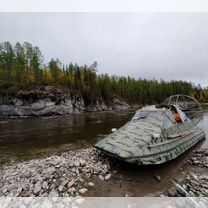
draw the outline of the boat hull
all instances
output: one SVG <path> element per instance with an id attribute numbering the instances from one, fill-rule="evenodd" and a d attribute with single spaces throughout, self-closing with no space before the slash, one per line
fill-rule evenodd
<path id="1" fill-rule="evenodd" d="M 161 164 L 174 159 L 176 158 L 191 148 L 199 142 L 205 138 L 205 134 L 203 130 L 196 128 L 198 129 L 194 132 L 188 135 L 183 137 L 179 137 L 175 139 L 170 139 L 164 142 L 163 143 L 150 145 L 146 147 L 149 151 L 145 150 L 142 152 L 147 152 L 147 154 L 139 155 L 140 156 L 121 157 L 118 155 L 111 152 L 109 152 L 104 149 L 99 148 L 99 146 L 96 148 L 100 149 L 110 156 L 111 156 L 120 160 L 137 165 L 154 165 Z M 141 152 L 141 146 L 138 150 L 138 152 Z"/>

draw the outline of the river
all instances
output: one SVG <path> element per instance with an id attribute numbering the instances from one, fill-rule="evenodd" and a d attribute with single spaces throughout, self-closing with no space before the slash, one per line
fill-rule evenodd
<path id="1" fill-rule="evenodd" d="M 134 113 L 134 111 L 123 111 L 115 112 L 84 113 L 73 115 L 68 117 L 36 118 L 0 119 L 0 153 L 1 161 L 5 162 L 11 159 L 16 159 L 20 160 L 33 158 L 52 153 L 58 153 L 69 150 L 90 147 L 105 136 L 105 135 L 110 133 L 112 128 L 118 128 L 128 121 Z M 160 191 L 170 185 L 170 179 L 173 178 L 180 179 L 189 168 L 184 162 L 191 154 L 190 150 L 178 158 L 165 164 L 159 166 L 141 167 L 136 167 L 126 164 L 119 164 L 117 168 L 117 178 L 103 183 L 97 181 L 97 185 L 88 192 L 87 196 L 123 196 L 127 194 L 130 196 L 144 196 L 150 193 Z M 204 113 L 199 125 L 202 128 L 208 133 L 208 113 Z M 197 145 L 199 146 L 208 147 L 208 142 L 205 140 Z M 163 179 L 159 182 L 154 179 L 154 175 L 158 175 Z"/>

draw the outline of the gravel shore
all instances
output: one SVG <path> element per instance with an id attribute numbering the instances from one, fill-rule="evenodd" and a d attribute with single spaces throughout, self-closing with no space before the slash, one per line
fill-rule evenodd
<path id="1" fill-rule="evenodd" d="M 66 152 L 58 156 L 52 156 L 45 158 L 37 159 L 11 164 L 7 164 L 3 165 L 1 173 L 0 184 L 0 196 L 16 196 L 14 197 L 20 196 L 24 197 L 31 196 L 40 196 L 45 197 L 50 196 L 54 197 L 58 196 L 62 196 L 66 197 L 71 196 L 77 196 L 85 194 L 88 190 L 94 186 L 92 179 L 96 178 L 100 180 L 109 180 L 111 177 L 110 163 L 108 159 L 97 150 L 93 148 L 79 150 Z"/>
<path id="2" fill-rule="evenodd" d="M 7 196 L 14 197 L 12 196 L 30 197 L 34 196 L 43 197 L 54 197 L 85 196 L 88 191 L 96 186 L 97 181 L 104 182 L 116 177 L 116 171 L 111 167 L 115 166 L 115 162 L 104 155 L 101 152 L 94 148 L 88 148 L 79 150 L 65 152 L 60 155 L 55 155 L 38 159 L 20 162 L 12 162 L 5 164 L 1 167 L 0 190 L 0 196 Z M 173 179 L 173 186 L 165 190 L 160 196 L 168 196 L 172 197 L 181 196 L 208 196 L 208 149 L 194 150 L 193 156 L 185 162 L 190 166 L 192 171 L 185 172 L 185 176 L 183 180 L 179 182 Z"/>
<path id="3" fill-rule="evenodd" d="M 192 158 L 186 161 L 187 164 L 192 167 L 193 171 L 186 172 L 184 180 L 179 183 L 174 183 L 174 181 L 172 182 L 176 185 L 175 186 L 165 191 L 165 195 L 174 197 L 177 196 L 207 197 L 208 195 L 208 149 L 200 149 L 194 151 Z"/>

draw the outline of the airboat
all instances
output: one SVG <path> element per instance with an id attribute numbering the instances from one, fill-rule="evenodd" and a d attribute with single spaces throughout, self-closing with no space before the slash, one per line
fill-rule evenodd
<path id="1" fill-rule="evenodd" d="M 106 137 L 97 143 L 95 147 L 105 153 L 113 157 L 117 158 L 126 162 L 138 165 L 151 165 L 164 163 L 174 159 L 195 145 L 200 141 L 205 138 L 205 132 L 197 126 L 197 125 L 201 118 L 202 109 L 200 103 L 192 97 L 185 95 L 172 95 L 158 105 L 147 106 L 137 110 L 132 119 L 123 126 Z"/>

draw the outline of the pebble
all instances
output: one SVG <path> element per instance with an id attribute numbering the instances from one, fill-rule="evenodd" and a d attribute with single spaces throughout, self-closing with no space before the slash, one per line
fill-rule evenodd
<path id="1" fill-rule="evenodd" d="M 80 163 L 77 161 L 75 161 L 74 164 L 77 168 L 78 167 L 80 166 Z"/>
<path id="2" fill-rule="evenodd" d="M 86 163 L 86 161 L 82 159 L 79 160 L 81 161 L 79 161 L 81 166 L 84 166 Z"/>
<path id="3" fill-rule="evenodd" d="M 104 177 L 101 175 L 98 176 L 98 177 L 100 180 L 104 181 Z"/>
<path id="4" fill-rule="evenodd" d="M 35 195 L 39 193 L 41 190 L 41 186 L 39 185 L 37 185 L 33 191 L 33 192 Z"/>
<path id="5" fill-rule="evenodd" d="M 46 169 L 45 174 L 46 172 L 47 177 L 48 176 L 52 175 L 55 171 L 55 168 L 53 167 L 48 167 L 50 168 Z"/>
<path id="6" fill-rule="evenodd" d="M 63 191 L 64 186 L 60 185 L 58 188 L 58 191 L 61 192 Z"/>
<path id="7" fill-rule="evenodd" d="M 161 181 L 162 180 L 161 176 L 157 175 L 152 176 L 158 181 Z"/>
<path id="8" fill-rule="evenodd" d="M 23 189 L 21 188 L 23 187 L 18 187 L 17 192 L 19 195 L 21 193 Z"/>
<path id="9" fill-rule="evenodd" d="M 48 184 L 45 180 L 42 185 L 42 188 L 45 189 L 47 189 L 45 188 L 49 185 Z"/>
<path id="10" fill-rule="evenodd" d="M 68 183 L 69 181 L 68 180 L 64 180 L 63 182 L 62 180 L 62 186 L 65 187 Z"/>
<path id="11" fill-rule="evenodd" d="M 88 185 L 89 186 L 93 187 L 94 185 L 94 183 L 93 182 L 89 182 Z"/>
<path id="12" fill-rule="evenodd" d="M 73 187 L 72 187 L 68 189 L 68 192 L 71 193 L 76 191 L 77 190 Z"/>
<path id="13" fill-rule="evenodd" d="M 170 188 L 172 189 L 168 189 L 167 194 L 169 197 L 176 197 L 177 195 L 177 190 L 174 188 Z"/>
<path id="14" fill-rule="evenodd" d="M 106 175 L 105 180 L 109 180 L 111 178 L 111 174 L 109 173 L 110 174 Z"/>
<path id="15" fill-rule="evenodd" d="M 74 185 L 75 181 L 74 179 L 70 181 L 67 185 L 68 188 L 72 187 Z"/>
<path id="16" fill-rule="evenodd" d="M 83 194 L 89 190 L 87 188 L 83 188 L 79 190 L 79 193 Z"/>
<path id="17" fill-rule="evenodd" d="M 1 191 L 4 195 L 7 191 L 7 188 L 6 188 Z"/>
<path id="18" fill-rule="evenodd" d="M 17 188 L 15 184 L 10 184 L 12 185 L 7 186 L 7 190 L 9 193 L 12 189 L 13 190 Z"/>

